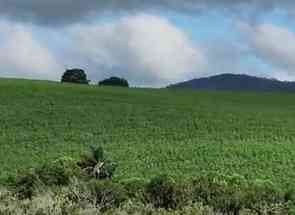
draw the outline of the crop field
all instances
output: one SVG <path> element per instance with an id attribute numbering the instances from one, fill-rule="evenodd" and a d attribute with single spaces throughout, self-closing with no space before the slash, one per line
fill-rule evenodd
<path id="1" fill-rule="evenodd" d="M 216 172 L 227 175 L 237 174 L 242 175 L 249 179 L 268 179 L 280 186 L 295 185 L 295 95 L 284 93 L 261 93 L 245 92 L 241 93 L 225 92 L 199 92 L 164 89 L 126 89 L 106 87 L 69 85 L 50 82 L 0 79 L 0 178 L 4 178 L 24 168 L 34 167 L 63 156 L 71 156 L 76 157 L 91 146 L 102 145 L 112 159 L 118 163 L 118 169 L 115 175 L 116 179 L 139 178 L 148 179 L 156 175 L 165 173 L 174 177 L 179 180 L 187 180 L 207 172 Z"/>

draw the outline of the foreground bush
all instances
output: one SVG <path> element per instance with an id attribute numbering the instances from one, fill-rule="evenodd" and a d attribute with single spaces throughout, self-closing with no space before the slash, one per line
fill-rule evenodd
<path id="1" fill-rule="evenodd" d="M 238 215 L 244 207 L 244 202 L 243 198 L 244 192 L 243 188 L 244 186 L 244 182 L 243 178 L 235 177 L 237 178 L 223 178 L 223 180 L 219 180 L 213 176 L 207 175 L 209 176 L 203 176 L 195 179 L 193 183 L 193 197 L 196 201 L 200 201 L 212 206 L 216 211 L 225 214 L 231 214 Z"/>
<path id="2" fill-rule="evenodd" d="M 99 148 L 91 148 L 91 152 L 82 155 L 80 160 L 78 163 L 79 167 L 84 171 L 90 176 L 94 177 L 97 179 L 110 179 L 113 175 L 117 167 L 116 163 L 106 157 L 104 151 L 102 147 L 97 147 Z"/>
<path id="3" fill-rule="evenodd" d="M 196 201 L 200 201 L 213 207 L 215 211 L 224 214 L 229 214 L 238 215 L 243 210 L 247 210 L 255 214 L 269 214 L 265 212 L 267 211 L 272 214 L 274 214 L 270 211 L 280 211 L 286 213 L 290 205 L 290 201 L 286 200 L 282 191 L 278 189 L 270 181 L 248 181 L 241 176 L 236 175 L 231 177 L 225 176 L 213 176 L 208 175 L 195 179 L 193 183 L 193 198 Z"/>
<path id="4" fill-rule="evenodd" d="M 17 177 L 15 181 L 12 185 L 13 189 L 16 194 L 18 198 L 23 199 L 32 199 L 33 196 L 39 188 L 40 189 L 43 185 L 43 184 L 33 170 L 30 170 L 25 173 L 24 173 L 20 176 Z"/>
<path id="5" fill-rule="evenodd" d="M 68 186 L 72 179 L 78 179 L 82 181 L 86 182 L 94 178 L 98 180 L 106 179 L 110 179 L 113 175 L 116 168 L 116 164 L 110 160 L 106 158 L 106 157 L 102 148 L 98 147 L 99 148 L 94 148 L 88 153 L 83 155 L 79 161 L 67 157 L 59 159 L 53 162 L 40 166 L 40 167 L 19 173 L 15 179 L 10 181 L 9 185 L 17 195 L 21 199 L 32 199 L 33 195 L 37 192 L 48 187 L 57 186 Z"/>
<path id="6" fill-rule="evenodd" d="M 185 187 L 177 184 L 169 177 L 165 175 L 164 175 L 153 178 L 151 181 L 147 186 L 146 191 L 150 201 L 156 208 L 160 208 L 171 209 L 181 208 L 187 204 L 190 195 L 185 188 Z"/>
<path id="7" fill-rule="evenodd" d="M 48 193 L 41 195 L 36 196 L 30 201 L 23 200 L 19 200 L 10 193 L 6 191 L 0 191 L 0 215 L 83 215 L 96 215 L 100 214 L 113 215 L 172 215 L 213 215 L 215 214 L 211 208 L 200 204 L 195 204 L 186 207 L 180 210 L 176 210 L 174 211 L 162 209 L 158 209 L 148 204 L 144 204 L 140 202 L 128 201 L 121 205 L 120 207 L 112 208 L 110 210 L 104 211 L 98 208 L 93 204 L 83 201 L 73 201 L 65 196 L 67 196 L 63 191 L 56 193 Z M 79 193 L 80 196 L 85 194 Z"/>
<path id="8" fill-rule="evenodd" d="M 282 191 L 269 181 L 258 180 L 250 181 L 239 175 L 229 176 L 210 174 L 195 178 L 192 183 L 182 184 L 165 175 L 161 175 L 153 178 L 149 181 L 144 181 L 140 179 L 131 179 L 123 181 L 116 181 L 112 179 L 116 165 L 107 158 L 102 148 L 94 148 L 91 152 L 83 156 L 80 160 L 76 161 L 70 158 L 63 158 L 35 169 L 28 170 L 14 179 L 7 188 L 0 189 L 0 215 L 5 214 L 61 214 L 65 215 L 70 214 L 169 214 L 202 214 L 247 215 L 256 214 L 260 215 L 295 214 L 295 194 L 293 189 Z"/>
<path id="9" fill-rule="evenodd" d="M 0 215 L 5 214 L 61 214 L 65 215 L 70 214 L 174 214 L 218 214 L 233 215 L 237 214 L 246 215 L 294 214 L 295 210 L 295 206 L 294 202 L 284 200 L 285 196 L 282 192 L 278 192 L 264 183 L 259 182 L 258 187 L 251 188 L 253 182 L 249 183 L 245 183 L 245 187 L 236 189 L 237 182 L 230 182 L 227 178 L 222 182 L 217 179 L 214 180 L 202 178 L 197 181 L 188 189 L 180 186 L 171 179 L 165 176 L 160 176 L 153 179 L 149 183 L 137 182 L 136 186 L 131 186 L 133 182 L 123 183 L 115 182 L 111 180 L 93 180 L 86 182 L 79 179 L 71 179 L 69 184 L 65 186 L 54 186 L 43 190 L 35 183 L 33 193 L 29 198 L 19 198 L 18 194 L 6 189 L 0 189 Z M 137 186 L 140 191 L 135 191 Z M 142 198 L 142 194 L 146 199 Z"/>
<path id="10" fill-rule="evenodd" d="M 103 211 L 92 202 L 91 194 L 83 192 L 76 192 L 75 195 L 79 195 L 77 199 L 70 198 L 73 194 L 71 190 L 61 190 L 53 192 L 49 192 L 35 196 L 31 201 L 20 200 L 12 195 L 9 191 L 0 189 L 0 215 L 83 215 L 95 215 L 99 214 L 114 215 L 185 215 L 221 215 L 224 213 L 217 213 L 212 207 L 199 203 L 192 203 L 180 209 L 168 210 L 161 208 L 156 208 L 150 204 L 145 204 L 141 202 L 130 200 L 123 203 L 118 207 Z M 239 214 L 242 215 L 255 215 L 259 214 L 264 215 L 293 215 L 292 210 L 288 209 L 287 206 L 281 205 L 268 205 L 270 206 L 264 206 L 263 212 L 259 213 L 252 212 L 246 209 L 241 210 Z"/>
<path id="11" fill-rule="evenodd" d="M 82 175 L 82 171 L 78 167 L 76 163 L 73 159 L 69 158 L 62 158 L 51 163 L 43 165 L 41 167 L 23 172 L 18 175 L 15 180 L 11 185 L 13 189 L 19 198 L 24 199 L 28 198 L 31 199 L 36 192 L 40 192 L 40 189 L 44 189 L 45 187 L 56 186 L 64 186 L 68 185 L 72 177 L 78 177 Z"/>
<path id="12" fill-rule="evenodd" d="M 45 165 L 44 164 L 41 168 L 37 168 L 36 171 L 35 171 L 41 181 L 47 186 L 57 185 L 58 186 L 64 186 L 69 184 L 71 178 L 75 177 L 79 177 L 81 175 L 81 171 L 76 163 L 76 161 L 70 158 L 66 158 L 59 159 L 49 164 Z"/>
<path id="13" fill-rule="evenodd" d="M 90 189 L 96 200 L 95 205 L 100 211 L 106 211 L 107 209 L 118 208 L 123 202 L 127 200 L 127 195 L 126 191 L 123 186 L 117 183 L 114 183 L 110 181 L 92 181 L 90 184 Z"/>

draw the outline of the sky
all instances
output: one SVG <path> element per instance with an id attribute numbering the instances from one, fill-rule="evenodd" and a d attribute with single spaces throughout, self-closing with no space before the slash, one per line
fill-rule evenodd
<path id="1" fill-rule="evenodd" d="M 16 0 L 0 0 L 0 77 L 8 77 L 51 80 L 59 81 L 61 76 L 66 69 L 75 68 L 81 68 L 85 70 L 92 83 L 113 76 L 125 77 L 133 86 L 144 87 L 163 87 L 171 84 L 196 78 L 224 73 L 246 74 L 277 79 L 287 81 L 295 81 L 295 1 L 291 0 L 159 0 L 110 0 L 106 1 L 98 0 L 28 0 L 24 1 Z"/>

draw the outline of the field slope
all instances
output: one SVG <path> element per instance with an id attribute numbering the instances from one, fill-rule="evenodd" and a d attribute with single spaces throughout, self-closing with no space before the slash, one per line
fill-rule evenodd
<path id="1" fill-rule="evenodd" d="M 295 184 L 295 94 L 231 92 L 198 92 L 167 89 L 160 90 L 142 89 L 103 88 L 95 86 L 87 86 L 69 85 L 40 81 L 35 81 L 0 79 L 0 178 L 14 173 L 18 170 L 39 165 L 62 156 L 77 156 L 91 145 L 102 144 L 111 157 L 119 163 L 119 167 L 115 177 L 121 179 L 133 177 L 148 178 L 161 173 L 166 173 L 178 179 L 185 180 L 210 171 L 226 174 L 239 174 L 251 179 L 269 179 L 280 185 Z"/>

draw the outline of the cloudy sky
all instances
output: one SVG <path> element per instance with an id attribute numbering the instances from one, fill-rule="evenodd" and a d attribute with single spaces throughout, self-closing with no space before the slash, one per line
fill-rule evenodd
<path id="1" fill-rule="evenodd" d="M 78 67 L 84 69 L 93 82 L 112 76 L 119 76 L 127 79 L 135 86 L 160 87 L 173 83 L 200 77 L 223 73 L 239 73 L 274 78 L 282 80 L 295 80 L 295 0 L 289 0 L 140 0 L 49 0 L 0 0 L 0 77 L 10 77 L 55 80 L 59 80 L 66 68 Z"/>

